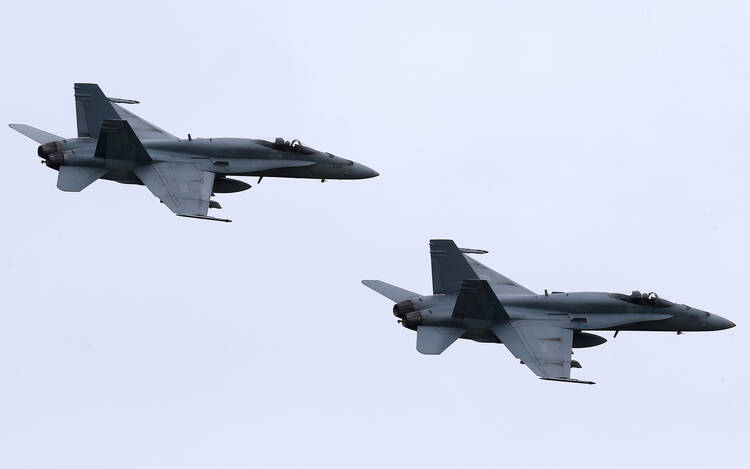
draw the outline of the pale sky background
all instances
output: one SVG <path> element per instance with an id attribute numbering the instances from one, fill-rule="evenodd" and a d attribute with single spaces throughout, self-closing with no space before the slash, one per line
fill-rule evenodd
<path id="1" fill-rule="evenodd" d="M 6 2 L 0 11 L 1 122 L 26 123 L 63 136 L 75 136 L 73 82 L 97 82 L 109 96 L 142 100 L 130 110 L 180 136 L 291 138 L 374 167 L 382 176 L 364 181 L 267 180 L 247 192 L 217 196 L 232 225 L 177 218 L 144 188 L 100 181 L 78 194 L 57 191 L 55 172 L 39 164 L 35 143 L 7 128 L 0 133 L 4 156 L 0 330 L 0 468 L 269 468 L 630 467 L 743 467 L 748 461 L 750 402 L 748 286 L 749 248 L 750 7 L 744 2 L 496 2 L 186 2 Z M 415 352 L 415 334 L 396 324 L 389 301 L 359 284 L 362 278 L 378 278 L 424 294 L 430 292 L 429 237 L 451 237 L 461 246 L 490 250 L 479 260 L 533 290 L 656 291 L 663 297 L 726 316 L 739 327 L 711 333 L 624 333 L 600 347 L 575 351 L 584 368 L 572 375 L 598 382 L 594 387 L 540 381 L 502 346 L 459 341 L 437 358 Z"/>

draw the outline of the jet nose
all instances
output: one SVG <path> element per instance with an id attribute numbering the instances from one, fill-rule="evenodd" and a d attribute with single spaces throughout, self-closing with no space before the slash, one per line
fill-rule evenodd
<path id="1" fill-rule="evenodd" d="M 717 315 L 711 314 L 707 319 L 706 323 L 709 330 L 722 330 L 732 328 L 736 325 L 731 321 L 727 319 Z"/>
<path id="2" fill-rule="evenodd" d="M 362 164 L 354 163 L 353 167 L 349 168 L 349 177 L 353 179 L 364 179 L 379 176 L 378 172 Z"/>

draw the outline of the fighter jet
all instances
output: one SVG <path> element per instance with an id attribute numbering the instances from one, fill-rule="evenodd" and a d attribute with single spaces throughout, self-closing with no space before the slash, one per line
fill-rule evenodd
<path id="1" fill-rule="evenodd" d="M 216 193 L 242 192 L 251 187 L 248 183 L 227 176 L 258 176 L 260 181 L 265 177 L 328 179 L 362 179 L 378 176 L 377 172 L 361 164 L 302 145 L 299 140 L 286 141 L 280 137 L 273 141 L 233 138 L 179 138 L 133 114 L 119 104 L 137 104 L 135 100 L 106 97 L 97 84 L 75 83 L 74 88 L 77 123 L 77 138 L 65 138 L 22 124 L 8 124 L 12 128 L 39 143 L 38 154 L 47 166 L 58 171 L 57 187 L 62 191 L 79 192 L 100 178 L 127 184 L 143 184 L 171 210 L 179 216 L 222 221 L 231 220 L 207 216 L 208 209 L 222 207 L 210 197 Z"/>
<path id="2" fill-rule="evenodd" d="M 594 382 L 570 378 L 570 368 L 582 368 L 577 361 L 571 359 L 572 348 L 592 347 L 606 342 L 606 338 L 587 332 L 592 330 L 623 331 L 670 331 L 680 333 L 690 331 L 714 331 L 735 327 L 734 323 L 720 316 L 682 304 L 676 304 L 659 297 L 654 293 L 642 293 L 635 291 L 630 294 L 595 292 L 555 292 L 539 295 L 483 265 L 466 254 L 482 254 L 488 251 L 458 248 L 452 240 L 430 240 L 433 295 L 422 295 L 376 280 L 362 280 L 363 284 L 395 302 L 393 313 L 404 327 L 417 331 L 417 351 L 429 355 L 438 355 L 461 337 L 479 342 L 503 343 L 512 354 L 543 380 L 590 384 Z"/>

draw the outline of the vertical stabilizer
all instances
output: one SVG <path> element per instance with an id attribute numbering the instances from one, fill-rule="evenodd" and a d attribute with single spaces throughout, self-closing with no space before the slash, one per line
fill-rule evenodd
<path id="1" fill-rule="evenodd" d="M 103 120 L 109 119 L 120 120 L 119 116 L 108 99 L 97 84 L 81 83 L 75 83 L 74 88 L 78 137 L 98 137 L 100 132 L 101 124 Z"/>
<path id="2" fill-rule="evenodd" d="M 424 326 L 420 325 L 417 329 L 417 349 L 420 353 L 428 355 L 439 355 L 465 333 L 466 329 L 462 328 L 450 327 Z"/>
<path id="3" fill-rule="evenodd" d="M 456 293 L 461 289 L 461 280 L 478 279 L 478 277 L 456 245 L 453 240 L 436 240 L 430 240 L 430 251 L 432 267 L 433 293 L 438 294 L 451 294 Z"/>

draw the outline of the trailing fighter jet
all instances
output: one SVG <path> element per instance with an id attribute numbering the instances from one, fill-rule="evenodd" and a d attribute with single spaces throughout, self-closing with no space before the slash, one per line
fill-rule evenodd
<path id="1" fill-rule="evenodd" d="M 654 294 L 635 291 L 628 295 L 618 293 L 586 292 L 575 293 L 555 292 L 539 295 L 481 264 L 466 254 L 482 254 L 488 251 L 458 248 L 452 240 L 430 240 L 433 294 L 424 296 L 377 280 L 362 280 L 363 284 L 395 302 L 393 312 L 403 326 L 417 332 L 417 350 L 423 354 L 436 355 L 441 353 L 460 337 L 480 342 L 503 343 L 512 354 L 543 380 L 595 384 L 590 381 L 571 379 L 569 369 L 582 367 L 577 361 L 571 360 L 572 348 L 597 346 L 607 341 L 603 337 L 587 332 L 593 330 L 625 331 L 713 331 L 735 327 L 734 323 L 720 316 L 681 304 L 675 304 Z"/>
<path id="2" fill-rule="evenodd" d="M 38 154 L 47 166 L 58 171 L 57 187 L 62 191 L 79 192 L 99 178 L 130 184 L 143 184 L 172 211 L 180 216 L 222 221 L 230 220 L 207 216 L 208 208 L 221 208 L 220 204 L 210 198 L 214 193 L 240 192 L 252 187 L 245 182 L 227 177 L 231 175 L 265 177 L 328 179 L 362 179 L 378 176 L 377 172 L 361 164 L 302 145 L 298 140 L 286 141 L 278 137 L 274 142 L 255 139 L 223 138 L 194 138 L 180 139 L 130 112 L 118 104 L 134 104 L 138 101 L 106 97 L 97 84 L 76 83 L 74 87 L 78 138 L 65 138 L 22 124 L 8 124 L 12 128 L 39 143 Z"/>

